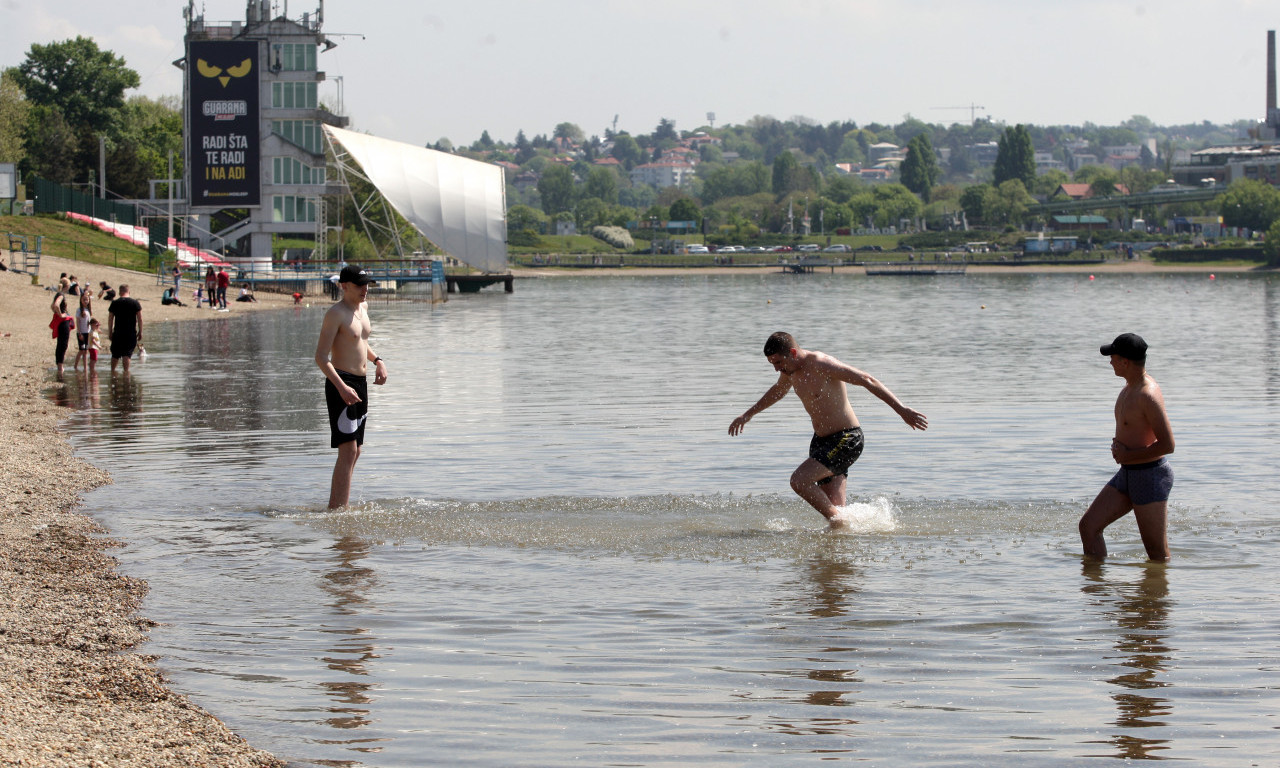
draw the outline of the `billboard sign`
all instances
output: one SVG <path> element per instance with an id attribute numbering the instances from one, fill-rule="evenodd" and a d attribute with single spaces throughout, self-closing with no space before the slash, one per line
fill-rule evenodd
<path id="1" fill-rule="evenodd" d="M 259 45 L 257 41 L 235 40 L 189 41 L 187 58 L 188 96 L 188 168 L 190 172 L 190 205 L 199 208 L 239 208 L 260 206 Z"/>

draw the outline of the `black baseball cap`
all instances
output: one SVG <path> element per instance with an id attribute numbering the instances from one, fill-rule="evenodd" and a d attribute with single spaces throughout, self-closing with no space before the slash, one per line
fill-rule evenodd
<path id="1" fill-rule="evenodd" d="M 1147 347 L 1147 343 L 1138 335 L 1131 333 L 1125 333 L 1116 337 L 1112 343 L 1100 347 L 1101 354 L 1105 356 L 1117 355 L 1123 358 L 1138 362 L 1145 362 Z"/>
<path id="2" fill-rule="evenodd" d="M 339 283 L 352 283 L 358 286 L 370 284 L 375 284 L 374 280 L 363 268 L 353 265 L 346 265 L 341 271 L 339 278 Z"/>

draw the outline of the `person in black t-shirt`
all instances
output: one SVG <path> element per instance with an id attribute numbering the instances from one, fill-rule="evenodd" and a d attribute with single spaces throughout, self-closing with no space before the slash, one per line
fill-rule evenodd
<path id="1" fill-rule="evenodd" d="M 123 370 L 127 375 L 130 370 L 130 361 L 135 348 L 139 345 L 142 339 L 142 308 L 139 302 L 129 296 L 129 287 L 123 284 L 119 288 L 119 298 L 112 302 L 109 308 L 108 335 L 112 357 L 111 366 L 112 374 L 115 373 L 117 361 L 123 359 Z"/>

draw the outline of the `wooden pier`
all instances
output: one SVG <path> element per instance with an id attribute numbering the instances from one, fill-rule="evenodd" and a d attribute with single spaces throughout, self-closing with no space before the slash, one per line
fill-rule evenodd
<path id="1" fill-rule="evenodd" d="M 506 293 L 514 293 L 514 278 L 511 273 L 504 274 L 488 274 L 446 275 L 447 291 L 451 293 L 474 293 L 487 286 L 502 283 Z"/>
<path id="2" fill-rule="evenodd" d="M 817 268 L 824 267 L 829 267 L 833 274 L 835 267 L 844 265 L 843 260 L 828 261 L 821 259 L 801 259 L 794 262 L 788 261 L 783 261 L 780 265 L 783 271 L 794 274 L 813 274 Z"/>

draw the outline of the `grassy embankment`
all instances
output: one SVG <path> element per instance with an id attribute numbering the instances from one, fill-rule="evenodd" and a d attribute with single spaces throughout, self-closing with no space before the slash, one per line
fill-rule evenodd
<path id="1" fill-rule="evenodd" d="M 26 236 L 29 251 L 35 252 L 37 237 L 44 237 L 40 247 L 42 254 L 95 264 L 149 272 L 153 267 L 146 250 L 107 233 L 56 216 L 0 216 L 0 231 L 6 235 L 0 246 L 7 248 L 21 248 L 15 244 L 11 246 L 11 237 Z"/>

